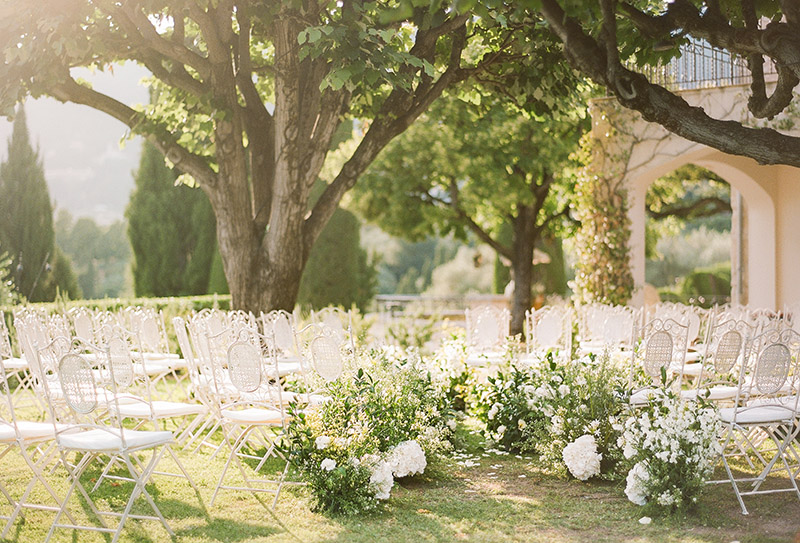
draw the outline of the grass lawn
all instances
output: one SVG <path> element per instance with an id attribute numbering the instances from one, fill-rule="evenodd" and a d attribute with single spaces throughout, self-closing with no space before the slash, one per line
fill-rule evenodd
<path id="1" fill-rule="evenodd" d="M 789 492 L 746 499 L 751 514 L 743 517 L 730 485 L 709 486 L 696 511 L 686 516 L 654 518 L 649 526 L 640 524 L 641 508 L 626 501 L 623 484 L 570 481 L 541 473 L 527 458 L 485 450 L 477 436 L 461 430 L 463 448 L 451 459 L 430 464 L 425 474 L 394 487 L 391 500 L 377 512 L 357 517 L 341 518 L 312 513 L 308 493 L 302 486 L 284 490 L 273 515 L 250 492 L 222 491 L 213 507 L 202 506 L 186 480 L 157 476 L 150 490 L 176 534 L 174 541 L 189 543 L 214 541 L 237 542 L 406 542 L 410 543 L 464 541 L 489 542 L 723 542 L 739 541 L 743 543 L 800 542 L 800 500 Z M 181 459 L 199 485 L 204 503 L 208 503 L 224 462 L 222 453 L 212 460 L 210 452 L 178 452 Z M 24 521 L 17 521 L 8 540 L 35 543 L 44 539 L 54 513 L 29 511 Z M 167 533 L 158 522 L 129 520 L 120 541 L 131 542 L 171 541 Z M 19 495 L 28 477 L 18 456 L 12 453 L 2 459 L 2 480 L 14 496 Z M 113 487 L 107 481 L 96 493 L 98 501 L 123 506 L 127 482 Z M 110 536 L 60 529 L 52 540 L 77 542 L 110 541 Z M 60 490 L 67 488 L 63 468 L 49 478 Z M 81 503 L 73 497 L 72 508 L 81 517 Z M 86 474 L 88 480 L 99 475 L 97 471 Z M 8 507 L 0 507 L 0 514 L 6 514 Z M 162 466 L 169 469 L 170 462 L 163 460 Z M 272 497 L 261 495 L 266 504 Z M 146 506 L 137 509 L 148 513 Z"/>

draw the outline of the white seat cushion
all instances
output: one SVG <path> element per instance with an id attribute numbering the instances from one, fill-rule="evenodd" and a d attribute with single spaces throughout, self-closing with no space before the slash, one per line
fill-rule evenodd
<path id="1" fill-rule="evenodd" d="M 69 426 L 62 424 L 58 424 L 55 428 L 52 422 L 17 421 L 17 427 L 19 434 L 22 439 L 34 440 L 38 439 L 53 438 L 57 427 L 61 431 Z M 16 441 L 16 434 L 12 423 L 0 424 L 0 443 L 6 443 Z"/>
<path id="2" fill-rule="evenodd" d="M 66 449 L 99 452 L 116 452 L 122 450 L 123 446 L 121 434 L 119 429 L 110 427 L 106 429 L 96 429 L 64 433 L 58 436 L 58 444 Z M 173 434 L 168 431 L 145 431 L 125 429 L 124 433 L 127 449 L 138 449 L 152 447 L 169 443 L 173 441 Z"/>
<path id="3" fill-rule="evenodd" d="M 630 405 L 635 406 L 643 406 L 649 404 L 650 401 L 660 396 L 664 396 L 664 391 L 659 388 L 646 388 L 637 391 L 632 394 L 629 400 Z"/>
<path id="4" fill-rule="evenodd" d="M 278 410 L 273 410 L 257 408 L 249 408 L 240 410 L 234 409 L 225 409 L 221 411 L 222 416 L 226 419 L 232 422 L 247 424 L 256 424 L 277 425 L 281 425 L 281 414 Z"/>
<path id="5" fill-rule="evenodd" d="M 13 370 L 17 370 L 28 369 L 29 365 L 25 359 L 21 358 L 11 357 L 13 358 L 3 359 L 2 363 L 6 371 Z"/>
<path id="6" fill-rule="evenodd" d="M 680 366 L 673 366 L 672 368 L 674 373 L 682 372 L 682 374 L 686 376 L 693 377 L 697 377 L 701 374 L 702 364 L 694 362 L 691 363 L 687 360 L 683 367 L 682 371 Z"/>
<path id="7" fill-rule="evenodd" d="M 741 408 L 730 407 L 719 410 L 720 419 L 725 423 L 730 423 L 734 421 L 734 416 L 736 424 L 767 424 L 791 421 L 794 417 L 794 412 L 790 409 L 785 407 L 773 405 L 767 405 L 760 407 L 749 407 Z"/>
<path id="8" fill-rule="evenodd" d="M 158 401 L 152 402 L 152 415 L 156 418 L 163 418 L 183 416 L 202 413 L 206 411 L 205 407 L 199 404 L 163 401 Z M 112 409 L 119 415 L 126 418 L 147 418 L 151 416 L 151 409 L 147 402 L 120 404 L 119 409 L 112 406 Z"/>
<path id="9" fill-rule="evenodd" d="M 473 353 L 466 358 L 466 364 L 471 367 L 481 367 L 495 365 L 501 363 L 503 360 L 505 353 L 496 351 L 491 352 Z"/>
<path id="10" fill-rule="evenodd" d="M 717 385 L 706 389 L 702 389 L 699 391 L 696 389 L 686 390 L 682 390 L 681 393 L 682 398 L 689 400 L 696 400 L 698 397 L 706 399 L 706 392 L 708 392 L 707 400 L 715 401 L 735 398 L 739 387 L 731 385 Z"/>

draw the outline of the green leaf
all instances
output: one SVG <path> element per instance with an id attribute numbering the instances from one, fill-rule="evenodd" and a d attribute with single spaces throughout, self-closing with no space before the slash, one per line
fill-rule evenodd
<path id="1" fill-rule="evenodd" d="M 304 30 L 304 31 L 299 32 L 297 40 L 300 45 L 305 44 L 308 38 L 308 33 Z"/>
<path id="2" fill-rule="evenodd" d="M 311 28 L 307 30 L 308 34 L 308 42 L 311 43 L 315 43 L 321 38 L 322 34 L 320 30 L 316 28 Z"/>

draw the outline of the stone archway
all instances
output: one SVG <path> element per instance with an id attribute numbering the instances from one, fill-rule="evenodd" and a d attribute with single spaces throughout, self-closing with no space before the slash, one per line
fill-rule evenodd
<path id="1" fill-rule="evenodd" d="M 763 166 L 748 158 L 730 155 L 675 136 L 659 125 L 643 121 L 640 116 L 619 106 L 613 98 L 595 100 L 590 108 L 593 121 L 592 137 L 617 166 L 612 168 L 626 188 L 631 225 L 630 264 L 636 289 L 631 302 L 640 306 L 644 300 L 645 263 L 644 248 L 645 224 L 644 197 L 649 186 L 654 180 L 687 163 L 692 163 L 716 173 L 731 185 L 733 204 L 742 203 L 734 213 L 732 263 L 735 288 L 734 298 L 742 303 L 773 309 L 782 309 L 787 306 L 800 307 L 800 282 L 796 273 L 800 268 L 800 169 L 787 166 Z M 692 104 L 705 109 L 712 117 L 742 121 L 747 117 L 747 86 L 728 86 L 681 92 L 682 97 Z M 800 136 L 800 125 L 790 131 Z M 741 230 L 735 228 L 741 220 Z"/>
<path id="2" fill-rule="evenodd" d="M 754 161 L 728 155 L 706 147 L 698 146 L 693 150 L 649 163 L 651 167 L 627 181 L 629 193 L 629 215 L 631 219 L 631 264 L 636 288 L 633 303 L 640 306 L 643 302 L 643 288 L 645 281 L 645 196 L 648 188 L 656 179 L 686 164 L 695 164 L 715 173 L 727 181 L 732 189 L 732 206 L 734 210 L 732 221 L 732 301 L 770 308 L 776 308 L 776 207 L 772 197 L 756 179 L 767 174 L 761 169 L 770 169 L 757 165 Z"/>

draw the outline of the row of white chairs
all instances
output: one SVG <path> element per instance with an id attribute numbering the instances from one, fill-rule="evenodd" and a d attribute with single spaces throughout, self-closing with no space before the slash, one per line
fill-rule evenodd
<path id="1" fill-rule="evenodd" d="M 53 316 L 34 311 L 19 311 L 14 326 L 24 357 L 18 357 L 24 378 L 2 365 L 4 403 L 0 413 L 0 457 L 18 450 L 32 474 L 30 483 L 21 495 L 14 495 L 0 482 L 0 491 L 12 509 L 1 535 L 6 535 L 26 509 L 42 509 L 56 512 L 47 540 L 60 528 L 109 532 L 117 541 L 127 518 L 143 518 L 160 521 L 170 536 L 174 534 L 145 486 L 154 475 L 183 476 L 201 495 L 172 448 L 213 443 L 215 453 L 227 453 L 227 459 L 211 498 L 211 506 L 222 489 L 273 493 L 273 508 L 287 479 L 288 463 L 277 446 L 288 421 L 287 403 L 295 399 L 301 404 L 325 401 L 313 387 L 338 377 L 344 369 L 344 355 L 355 351 L 345 312 L 330 312 L 329 324 L 312 323 L 298 330 L 290 313 L 274 312 L 257 316 L 239 312 L 203 311 L 173 322 L 183 358 L 169 352 L 147 336 L 151 313 L 130 310 L 114 318 L 104 313 Z M 92 493 L 105 481 L 121 478 L 135 482 L 123 512 L 104 510 L 92 501 Z M 98 524 L 82 524 L 69 502 L 76 493 L 82 496 L 98 520 Z M 58 493 L 48 479 L 64 467 L 71 485 L 65 496 Z M 84 488 L 79 476 L 99 462 L 103 472 L 92 489 Z M 167 378 L 147 369 L 153 360 L 168 360 L 175 378 Z M 283 463 L 277 476 L 262 478 L 257 475 L 272 457 Z M 131 506 L 140 497 L 150 504 L 152 515 L 131 515 Z M 178 474 L 156 471 L 162 457 L 169 455 L 178 467 Z M 43 486 L 51 500 L 36 504 L 32 498 L 35 486 Z M 188 396 L 173 391 L 185 376 Z M 16 393 L 28 378 L 31 394 Z M 0 364 L 12 360 L 9 342 Z M 248 457 L 259 459 L 254 470 L 243 461 Z M 212 442 L 216 428 L 222 435 L 221 444 Z M 30 396 L 40 400 L 32 406 L 22 400 Z M 151 453 L 143 463 L 140 458 L 144 452 Z M 230 477 L 238 470 L 239 482 Z M 165 336 L 163 324 L 156 330 Z"/>

